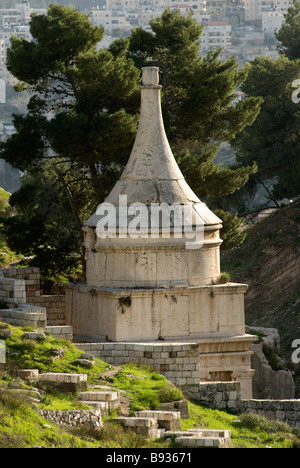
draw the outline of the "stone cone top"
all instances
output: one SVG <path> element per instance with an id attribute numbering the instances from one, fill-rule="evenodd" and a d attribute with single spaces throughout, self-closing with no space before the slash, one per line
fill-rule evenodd
<path id="1" fill-rule="evenodd" d="M 120 201 L 120 196 L 126 196 L 128 206 L 134 203 L 142 203 L 149 206 L 153 203 L 160 204 L 165 203 L 169 205 L 177 204 L 184 205 L 191 205 L 195 207 L 196 219 L 202 218 L 201 224 L 205 226 L 221 226 L 222 221 L 210 211 L 206 205 L 198 198 L 186 182 L 183 175 L 178 166 L 171 149 L 166 135 L 162 116 L 159 80 L 159 69 L 155 67 L 143 67 L 141 94 L 141 108 L 139 126 L 134 145 L 128 162 L 121 177 L 107 198 L 104 203 L 110 203 L 118 208 Z M 100 215 L 95 214 L 85 222 L 85 226 L 96 227 Z"/>

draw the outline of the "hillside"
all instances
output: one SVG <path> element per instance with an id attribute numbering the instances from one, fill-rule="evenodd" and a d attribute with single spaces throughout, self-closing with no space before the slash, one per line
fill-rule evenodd
<path id="1" fill-rule="evenodd" d="M 94 367 L 90 369 L 82 368 L 76 359 L 82 354 L 72 343 L 55 339 L 49 335 L 37 341 L 27 338 L 28 327 L 24 328 L 1 324 L 2 331 L 9 332 L 4 339 L 7 353 L 7 364 L 0 367 L 0 448 L 29 448 L 34 447 L 57 448 L 143 448 L 166 449 L 175 448 L 173 440 L 147 439 L 144 436 L 127 431 L 114 424 L 115 410 L 108 417 L 104 417 L 102 430 L 66 428 L 54 425 L 37 412 L 41 409 L 72 410 L 76 408 L 87 409 L 78 399 L 76 394 L 65 394 L 51 388 L 43 387 L 38 389 L 42 396 L 39 403 L 30 404 L 25 391 L 38 391 L 15 377 L 15 370 L 23 368 L 36 368 L 44 372 L 84 372 L 88 374 L 88 385 L 99 384 L 122 392 L 122 399 L 127 401 L 127 405 L 122 405 L 122 415 L 133 414 L 139 409 L 149 408 L 154 409 L 168 396 L 168 401 L 177 401 L 181 392 L 173 386 L 162 376 L 148 366 L 128 364 L 123 366 L 114 367 L 96 358 Z M 282 422 L 272 421 L 258 415 L 246 413 L 238 416 L 221 411 L 204 408 L 195 402 L 189 401 L 189 419 L 182 419 L 182 430 L 198 428 L 219 429 L 227 429 L 231 430 L 232 448 L 300 448 L 300 429 L 291 428 Z M 56 351 L 64 349 L 64 354 Z"/>
<path id="2" fill-rule="evenodd" d="M 287 360 L 291 359 L 291 344 L 296 339 L 300 339 L 300 199 L 285 208 L 279 209 L 270 216 L 257 224 L 247 229 L 247 239 L 239 249 L 222 253 L 222 270 L 230 273 L 232 281 L 246 283 L 250 286 L 245 298 L 246 312 L 246 321 L 247 325 L 276 328 L 280 331 L 282 353 Z M 293 370 L 300 374 L 299 366 Z"/>

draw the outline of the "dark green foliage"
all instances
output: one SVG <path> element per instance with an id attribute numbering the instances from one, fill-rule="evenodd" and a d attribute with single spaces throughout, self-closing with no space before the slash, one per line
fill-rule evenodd
<path id="1" fill-rule="evenodd" d="M 84 221 L 111 190 L 129 156 L 137 128 L 138 88 L 140 73 L 126 57 L 121 48 L 112 52 L 106 50 L 96 51 L 96 44 L 103 38 L 103 29 L 92 26 L 87 15 L 82 15 L 74 8 L 56 5 L 50 5 L 47 15 L 33 16 L 30 26 L 34 41 L 30 42 L 15 37 L 8 52 L 8 68 L 21 82 L 18 86 L 19 90 L 30 88 L 31 94 L 27 115 L 14 115 L 16 133 L 1 146 L 1 157 L 15 167 L 25 172 L 21 188 L 12 199 L 16 215 L 6 223 L 6 239 L 18 252 L 35 257 L 34 262 L 40 266 L 44 274 L 65 272 L 76 269 L 80 260 L 84 271 L 84 254 L 81 246 L 83 241 L 81 228 Z"/>
<path id="2" fill-rule="evenodd" d="M 257 58 L 251 63 L 248 78 L 242 89 L 250 96 L 261 96 L 263 100 L 260 114 L 251 127 L 247 127 L 241 134 L 237 136 L 233 144 L 238 153 L 238 161 L 247 166 L 255 161 L 258 165 L 257 182 L 270 180 L 276 178 L 272 193 L 275 198 L 294 197 L 299 195 L 300 179 L 299 137 L 300 121 L 300 106 L 292 101 L 292 94 L 294 90 L 292 86 L 293 81 L 299 78 L 300 70 L 300 60 L 291 61 L 283 56 L 276 60 L 263 57 Z"/>
<path id="3" fill-rule="evenodd" d="M 28 173 L 22 177 L 22 187 L 11 196 L 10 202 L 13 209 L 18 215 L 9 217 L 6 221 L 3 229 L 5 238 L 9 240 L 10 247 L 16 252 L 33 258 L 33 264 L 40 266 L 44 275 L 56 275 L 63 272 L 67 275 L 75 274 L 80 265 L 82 251 L 79 227 L 76 223 L 70 209 L 68 199 L 57 178 L 55 170 L 50 163 L 45 163 L 44 167 L 40 167 L 39 171 L 35 173 Z M 76 208 L 80 218 L 84 218 L 91 209 L 89 196 L 92 192 L 91 184 L 86 180 L 76 182 L 80 178 L 80 170 L 71 167 L 61 161 L 56 167 L 64 176 L 72 192 L 72 203 L 76 204 Z M 71 181 L 74 177 L 75 182 Z"/>
<path id="4" fill-rule="evenodd" d="M 129 157 L 136 133 L 140 100 L 140 67 L 148 64 L 160 66 L 162 90 L 162 103 L 165 125 L 172 148 L 187 180 L 196 193 L 214 209 L 222 206 L 221 199 L 239 189 L 256 170 L 256 166 L 221 168 L 214 163 L 221 143 L 230 140 L 246 126 L 252 123 L 259 111 L 260 98 L 251 97 L 241 102 L 235 102 L 237 89 L 247 77 L 247 69 L 239 70 L 234 58 L 221 63 L 219 59 L 220 51 L 212 51 L 203 59 L 199 57 L 199 42 L 202 30 L 191 15 L 184 17 L 177 11 L 166 10 L 162 16 L 151 21 L 152 33 L 135 29 L 130 39 L 118 39 L 108 49 L 97 51 L 96 46 L 103 36 L 104 29 L 92 26 L 87 15 L 80 14 L 77 9 L 51 4 L 46 15 L 33 16 L 30 26 L 33 40 L 29 42 L 21 38 L 14 38 L 8 51 L 7 67 L 20 81 L 18 90 L 29 89 L 31 93 L 27 115 L 14 115 L 14 123 L 17 131 L 1 148 L 0 156 L 13 166 L 25 172 L 21 188 L 11 200 L 16 214 L 6 223 L 6 238 L 16 251 L 33 257 L 44 273 L 59 272 L 76 268 L 80 259 L 85 269 L 81 227 L 84 221 L 107 195 L 120 175 Z M 226 223 L 232 231 L 239 223 L 227 213 L 223 237 L 226 237 Z"/>
<path id="5" fill-rule="evenodd" d="M 236 92 L 238 87 L 243 83 L 247 75 L 246 69 L 239 70 L 235 59 L 231 58 L 224 63 L 219 61 L 220 50 L 210 51 L 205 58 L 199 57 L 199 45 L 202 29 L 191 15 L 184 17 L 177 11 L 166 10 L 161 17 L 154 19 L 150 23 L 153 32 L 146 32 L 139 28 L 133 30 L 129 48 L 129 56 L 134 59 L 137 66 L 153 65 L 160 67 L 160 81 L 163 93 L 162 104 L 167 133 L 171 144 L 184 148 L 189 140 L 197 143 L 197 147 L 203 149 L 210 148 L 211 144 L 229 140 L 246 125 L 251 124 L 258 113 L 260 100 L 255 98 L 250 98 L 235 105 Z M 194 149 L 190 141 L 187 148 Z"/>
<path id="6" fill-rule="evenodd" d="M 162 86 L 162 106 L 165 125 L 170 143 L 184 176 L 197 195 L 213 209 L 222 207 L 222 198 L 240 189 L 257 169 L 255 163 L 243 168 L 231 167 L 224 169 L 214 163 L 222 141 L 230 141 L 245 127 L 252 124 L 259 112 L 261 100 L 255 96 L 236 103 L 236 92 L 247 76 L 247 69 L 239 69 L 236 61 L 233 57 L 223 63 L 219 60 L 220 50 L 210 51 L 204 59 L 199 56 L 199 42 L 201 38 L 202 29 L 191 15 L 184 17 L 178 11 L 172 11 L 167 9 L 162 16 L 151 21 L 152 32 L 147 32 L 139 28 L 132 31 L 129 48 L 129 55 L 139 67 L 150 65 L 158 66 L 160 70 L 160 82 Z M 227 212 L 224 221 L 223 237 L 229 237 L 229 231 L 234 231 L 233 224 L 237 225 L 236 218 L 231 219 L 231 215 Z M 240 236 L 237 244 L 224 242 L 224 246 L 237 246 L 243 240 Z M 238 237 L 238 232 L 233 233 Z"/>
<path id="7" fill-rule="evenodd" d="M 87 166 L 93 181 L 98 202 L 102 201 L 101 192 L 98 188 L 98 176 L 114 165 L 126 162 L 133 142 L 136 130 L 136 118 L 126 111 L 137 111 L 137 100 L 135 96 L 139 80 L 139 72 L 123 54 L 114 55 L 107 50 L 97 52 L 95 46 L 103 38 L 103 29 L 91 25 L 88 16 L 80 14 L 76 9 L 51 5 L 46 16 L 33 16 L 30 26 L 34 41 L 29 42 L 24 39 L 14 38 L 8 51 L 7 66 L 13 75 L 31 87 L 32 95 L 28 107 L 28 113 L 24 116 L 13 116 L 17 132 L 3 147 L 1 156 L 13 165 L 23 170 L 29 170 L 31 164 L 37 165 L 50 152 Z"/>

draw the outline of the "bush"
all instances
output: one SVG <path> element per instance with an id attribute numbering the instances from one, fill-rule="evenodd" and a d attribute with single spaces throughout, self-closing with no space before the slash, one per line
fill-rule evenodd
<path id="1" fill-rule="evenodd" d="M 269 433 L 274 432 L 283 432 L 287 433 L 291 432 L 290 426 L 286 423 L 276 420 L 272 420 L 262 416 L 250 412 L 242 414 L 239 418 L 242 425 L 247 428 L 251 430 L 258 430 Z"/>
<path id="2" fill-rule="evenodd" d="M 184 399 L 183 392 L 182 394 L 181 390 L 170 385 L 167 385 L 167 386 L 160 388 L 158 391 L 160 403 L 165 403 L 177 401 Z"/>
<path id="3" fill-rule="evenodd" d="M 95 429 L 88 426 L 82 426 L 71 429 L 70 432 L 79 437 L 89 439 L 93 439 L 102 442 L 103 446 L 106 446 L 120 448 L 143 448 L 147 443 L 147 437 L 142 434 L 138 434 L 131 430 L 127 429 L 127 430 L 118 424 L 108 421 L 104 421 L 102 429 Z"/>

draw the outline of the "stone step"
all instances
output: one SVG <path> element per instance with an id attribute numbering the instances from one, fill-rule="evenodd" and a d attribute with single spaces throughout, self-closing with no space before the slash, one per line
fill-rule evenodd
<path id="1" fill-rule="evenodd" d="M 156 419 L 158 423 L 159 428 L 162 428 L 171 431 L 181 431 L 181 419 L 180 412 L 170 411 L 165 411 L 157 410 L 155 411 L 147 410 L 137 412 L 136 417 L 148 417 Z"/>
<path id="2" fill-rule="evenodd" d="M 39 328 L 44 328 L 47 322 L 46 309 L 39 307 L 29 306 L 31 307 L 18 307 L 14 309 L 0 309 L 0 321 L 6 323 L 17 326 L 27 326 Z"/>
<path id="3" fill-rule="evenodd" d="M 158 429 L 158 424 L 157 420 L 153 418 L 143 417 L 120 417 L 113 420 L 118 423 L 127 429 L 130 429 L 139 434 L 141 434 L 149 438 L 157 438 L 162 435 L 162 431 Z"/>
<path id="4" fill-rule="evenodd" d="M 177 443 L 184 448 L 230 448 L 231 444 L 231 432 L 228 430 L 219 430 L 197 429 L 185 431 L 167 431 L 161 436 L 164 438 L 175 438 Z"/>
<path id="5" fill-rule="evenodd" d="M 68 325 L 62 326 L 63 325 L 59 326 L 46 326 L 45 328 L 45 332 L 51 334 L 54 338 L 61 339 L 65 339 L 69 341 L 73 341 L 73 327 L 71 326 L 66 326 Z"/>
<path id="6" fill-rule="evenodd" d="M 69 393 L 74 393 L 81 392 L 87 388 L 87 374 L 82 374 L 60 373 L 45 373 L 39 375 L 39 382 L 42 382 L 57 389 L 62 392 Z"/>
<path id="7" fill-rule="evenodd" d="M 107 416 L 109 415 L 109 404 L 108 402 L 96 401 L 87 401 L 81 400 L 81 403 L 91 407 L 96 410 L 101 411 L 102 416 L 106 417 Z"/>
<path id="8" fill-rule="evenodd" d="M 119 408 L 121 403 L 120 400 L 120 396 L 119 392 L 113 391 L 85 391 L 87 392 L 82 392 L 78 394 L 78 400 L 83 401 L 87 404 L 95 404 L 100 402 L 104 402 L 108 404 L 107 405 L 108 411 L 111 410 Z"/>

